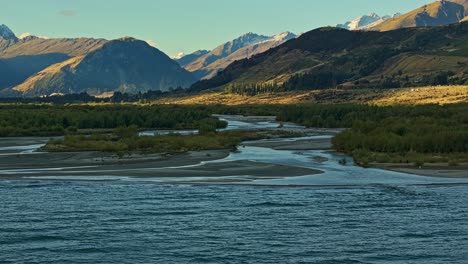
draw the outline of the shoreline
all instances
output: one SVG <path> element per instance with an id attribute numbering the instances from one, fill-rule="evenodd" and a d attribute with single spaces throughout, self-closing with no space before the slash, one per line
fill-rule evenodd
<path id="1" fill-rule="evenodd" d="M 31 177 L 50 177 L 83 176 L 91 175 L 96 176 L 128 176 L 136 178 L 162 178 L 170 181 L 171 178 L 192 178 L 203 177 L 207 179 L 215 179 L 219 177 L 219 181 L 225 181 L 224 177 L 233 177 L 244 176 L 250 180 L 263 179 L 278 179 L 288 177 L 304 176 L 322 173 L 318 170 L 250 161 L 222 161 L 232 153 L 226 149 L 219 150 L 196 151 L 167 156 L 155 155 L 133 155 L 118 159 L 114 154 L 93 152 L 71 152 L 23 154 L 9 154 L 0 156 L 0 179 L 27 179 Z"/>

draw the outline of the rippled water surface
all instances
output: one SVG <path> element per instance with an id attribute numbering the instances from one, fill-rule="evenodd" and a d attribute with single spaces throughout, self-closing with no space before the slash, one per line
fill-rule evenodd
<path id="1" fill-rule="evenodd" d="M 246 186 L 175 185 L 132 182 L 78 182 L 21 180 L 17 181 L 0 181 L 0 263 L 7 263 L 468 263 L 468 185 L 417 185 L 409 186 L 377 184 L 344 188 L 330 187 L 289 188 L 285 187 Z"/>
<path id="2" fill-rule="evenodd" d="M 239 151 L 225 158 L 176 168 L 182 169 L 220 163 L 230 166 L 231 162 L 244 161 L 316 169 L 324 173 L 299 177 L 247 180 L 248 175 L 229 176 L 208 184 L 206 176 L 183 178 L 146 177 L 133 178 L 129 168 L 129 176 L 96 175 L 94 167 L 11 169 L 0 169 L 0 175 L 9 176 L 21 173 L 31 176 L 12 180 L 0 180 L 0 263 L 425 263 L 468 263 L 468 179 L 431 178 L 373 169 L 365 169 L 355 166 L 349 156 L 345 167 L 339 163 L 344 158 L 326 150 L 290 151 L 244 145 Z M 220 116 L 229 121 L 228 130 L 241 129 L 275 128 L 280 125 L 270 118 L 266 121 L 246 122 L 225 116 Z M 0 155 L 30 156 L 40 145 L 34 142 L 26 146 L 6 145 L 0 149 Z M 283 142 L 308 139 L 326 139 L 332 136 L 319 134 L 295 139 L 278 139 L 268 140 Z M 74 176 L 73 171 L 87 169 L 86 173 Z M 50 173 L 64 172 L 58 176 L 46 176 Z M 236 176 L 238 185 L 229 185 Z M 300 127 L 293 124 L 282 124 L 286 127 Z M 175 182 L 190 182 L 190 184 L 172 184 Z M 155 130 L 147 134 L 161 133 Z"/>

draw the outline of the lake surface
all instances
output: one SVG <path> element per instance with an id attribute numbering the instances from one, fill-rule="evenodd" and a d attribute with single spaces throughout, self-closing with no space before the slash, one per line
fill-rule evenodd
<path id="1" fill-rule="evenodd" d="M 228 164 L 238 161 L 246 161 L 318 169 L 322 174 L 270 179 L 249 179 L 249 175 L 229 176 L 230 182 L 207 182 L 203 175 L 199 177 L 172 179 L 157 177 L 133 178 L 129 170 L 129 176 L 94 176 L 90 167 L 85 176 L 75 176 L 62 169 L 63 176 L 35 177 L 36 174 L 57 173 L 57 168 L 44 168 L 27 171 L 31 176 L 13 180 L 0 180 L 0 263 L 468 263 L 468 180 L 423 177 L 374 169 L 364 169 L 353 165 L 349 158 L 345 167 L 338 162 L 344 158 L 326 150 L 312 150 L 290 151 L 247 145 L 223 159 L 188 166 L 195 167 L 215 163 Z M 0 150 L 4 155 L 32 155 L 39 144 L 33 142 L 27 146 L 4 146 Z M 245 128 L 252 124 L 252 129 L 278 126 L 273 120 L 250 122 L 230 120 L 229 129 Z M 306 139 L 326 139 L 329 134 L 307 136 Z M 16 171 L 0 169 L 0 174 L 9 175 Z M 305 138 L 269 140 L 286 142 Z M 231 182 L 238 177 L 239 182 Z M 185 184 L 174 184 L 179 181 Z"/>
<path id="2" fill-rule="evenodd" d="M 465 263 L 468 258 L 468 187 L 463 185 L 437 186 L 409 186 L 379 185 L 356 187 L 314 187 L 298 188 L 255 186 L 231 186 L 185 185 L 112 182 L 0 181 L 1 216 L 0 221 L 0 250 L 2 263 Z"/>

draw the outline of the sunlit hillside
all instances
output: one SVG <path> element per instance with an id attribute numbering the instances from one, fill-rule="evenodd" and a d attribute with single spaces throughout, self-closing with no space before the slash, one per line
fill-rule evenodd
<path id="1" fill-rule="evenodd" d="M 232 94 L 221 92 L 215 92 L 199 94 L 190 96 L 185 96 L 166 98 L 152 102 L 158 104 L 181 104 L 185 105 L 196 104 L 202 104 L 211 105 L 215 104 L 232 105 L 259 104 L 280 104 L 303 103 L 365 103 L 381 105 L 413 104 L 417 105 L 426 104 L 451 104 L 464 102 L 468 102 L 468 86 L 439 86 L 437 87 L 427 87 L 396 89 L 363 89 L 347 90 L 339 89 L 319 90 L 300 92 L 290 92 L 270 94 L 262 94 L 254 96 L 247 96 L 236 94 Z"/>

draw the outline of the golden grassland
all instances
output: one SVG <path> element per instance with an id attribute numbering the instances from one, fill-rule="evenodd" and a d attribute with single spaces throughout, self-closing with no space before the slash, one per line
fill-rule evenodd
<path id="1" fill-rule="evenodd" d="M 287 93 L 269 94 L 265 94 L 254 96 L 247 96 L 235 94 L 231 94 L 222 92 L 210 92 L 212 93 L 206 93 L 189 96 L 165 98 L 152 102 L 155 104 L 174 104 L 189 105 L 193 104 L 210 105 L 216 104 L 231 105 L 264 104 L 287 104 L 301 102 L 309 100 L 312 95 L 312 92 L 295 92 Z"/>
<path id="2" fill-rule="evenodd" d="M 21 84 L 12 89 L 22 92 L 25 92 L 31 89 L 38 81 L 48 77 L 50 77 L 58 73 L 65 67 L 75 68 L 84 58 L 86 56 L 77 56 L 63 62 L 54 64 L 45 69 L 38 73 L 30 77 L 25 81 Z"/>
<path id="3" fill-rule="evenodd" d="M 372 104 L 381 105 L 409 104 L 413 105 L 436 104 L 444 105 L 458 103 L 468 103 L 468 86 L 439 86 L 437 87 L 407 88 L 406 89 L 392 90 L 388 91 L 387 94 L 378 99 L 371 102 Z"/>
<path id="4" fill-rule="evenodd" d="M 224 105 L 275 104 L 312 103 L 364 103 L 378 105 L 393 105 L 404 104 L 411 105 L 434 104 L 451 104 L 468 102 L 468 86 L 448 86 L 426 87 L 410 88 L 388 89 L 363 89 L 343 90 L 339 89 L 289 92 L 270 94 L 262 94 L 254 96 L 247 96 L 235 94 L 230 94 L 222 92 L 213 92 L 188 96 L 165 98 L 154 101 L 153 104 L 173 104 L 190 105 L 194 104 L 207 105 L 220 104 Z"/>
<path id="5" fill-rule="evenodd" d="M 451 56 L 435 55 L 412 55 L 404 54 L 394 57 L 385 64 L 384 68 L 375 75 L 367 77 L 369 79 L 378 78 L 382 75 L 387 76 L 392 76 L 397 75 L 401 72 L 404 75 L 408 75 L 413 78 L 417 77 L 422 78 L 426 75 L 432 74 L 435 72 L 442 72 L 450 70 L 454 72 L 463 72 L 466 68 L 468 64 L 468 58 L 464 56 L 454 56 L 452 53 L 458 50 L 448 50 L 447 52 Z"/>

